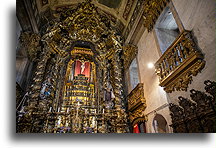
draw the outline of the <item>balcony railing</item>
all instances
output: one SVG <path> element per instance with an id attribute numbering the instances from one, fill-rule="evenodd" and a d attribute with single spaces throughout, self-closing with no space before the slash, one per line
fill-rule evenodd
<path id="1" fill-rule="evenodd" d="M 144 97 L 144 94 L 143 83 L 139 83 L 131 92 L 128 96 L 127 98 L 128 102 L 129 117 L 132 123 L 135 119 L 142 118 L 144 121 L 145 119 L 145 117 L 143 113 L 146 107 L 146 101 Z"/>
<path id="2" fill-rule="evenodd" d="M 181 90 L 186 91 L 188 87 L 192 80 L 192 76 L 196 76 L 203 69 L 205 65 L 204 57 L 200 50 L 198 48 L 195 43 L 191 32 L 189 31 L 183 31 L 177 38 L 173 43 L 160 58 L 155 64 L 156 72 L 159 77 L 160 82 L 160 86 L 164 87 L 164 90 L 169 93 L 176 90 L 179 91 Z"/>

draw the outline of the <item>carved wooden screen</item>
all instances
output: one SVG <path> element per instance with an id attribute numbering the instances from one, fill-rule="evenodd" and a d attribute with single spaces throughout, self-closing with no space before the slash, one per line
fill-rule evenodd
<path id="1" fill-rule="evenodd" d="M 192 89 L 193 90 L 190 90 L 191 94 L 190 95 L 191 99 L 185 98 L 181 96 L 177 99 L 179 99 L 179 105 L 174 104 L 170 103 L 170 109 L 171 113 L 172 123 L 171 127 L 173 127 L 173 131 L 176 133 L 209 133 L 216 132 L 216 106 L 215 102 L 216 82 L 213 82 L 208 80 L 204 82 L 206 86 L 205 87 L 206 93 Z"/>

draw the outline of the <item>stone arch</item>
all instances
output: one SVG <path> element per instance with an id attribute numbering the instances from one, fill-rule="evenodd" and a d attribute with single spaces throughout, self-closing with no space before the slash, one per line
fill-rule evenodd
<path id="1" fill-rule="evenodd" d="M 166 119 L 160 114 L 156 114 L 154 118 L 153 119 L 152 123 L 153 129 L 155 133 L 168 133 L 168 125 Z"/>

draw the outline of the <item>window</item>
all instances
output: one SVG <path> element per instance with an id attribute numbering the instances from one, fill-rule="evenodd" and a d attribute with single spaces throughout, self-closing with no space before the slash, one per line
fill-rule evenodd
<path id="1" fill-rule="evenodd" d="M 130 75 L 130 79 L 131 89 L 132 90 L 136 87 L 139 82 L 138 69 L 136 59 L 136 57 L 132 62 L 129 68 Z"/>
<path id="2" fill-rule="evenodd" d="M 175 20 L 172 12 L 169 7 L 166 7 L 161 14 L 158 19 L 155 26 L 155 30 L 157 37 L 160 48 L 160 49 L 162 53 L 163 54 L 174 41 L 178 36 L 180 33 L 178 26 Z"/>

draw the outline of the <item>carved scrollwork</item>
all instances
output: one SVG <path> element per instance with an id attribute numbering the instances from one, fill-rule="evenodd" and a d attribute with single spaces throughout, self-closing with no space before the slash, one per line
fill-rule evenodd
<path id="1" fill-rule="evenodd" d="M 174 124 L 176 122 L 174 121 L 178 121 L 182 119 L 183 119 L 184 115 L 183 117 L 184 113 L 183 108 L 179 106 L 172 103 L 170 103 L 169 106 L 169 108 L 171 112 L 171 114 L 170 114 Z"/>
<path id="2" fill-rule="evenodd" d="M 211 94 L 211 97 L 212 95 L 215 100 L 216 95 L 216 82 L 210 81 L 211 80 L 207 80 L 203 83 L 206 85 L 205 88 L 206 92 L 210 94 Z"/>
<path id="3" fill-rule="evenodd" d="M 40 35 L 35 33 L 26 32 L 22 32 L 20 36 L 21 49 L 22 48 L 24 48 L 26 50 L 28 58 L 32 61 L 35 61 L 37 59 L 37 55 L 40 50 L 41 50 L 39 40 L 40 42 Z"/>
<path id="4" fill-rule="evenodd" d="M 143 119 L 147 120 L 147 118 L 144 114 L 145 107 L 143 106 L 141 106 L 141 107 L 130 113 L 129 112 L 129 117 L 132 124 L 136 119 L 141 118 L 145 118 Z"/>
<path id="5" fill-rule="evenodd" d="M 216 112 L 215 111 L 215 104 L 214 100 L 212 96 L 208 96 L 206 93 L 192 89 L 193 90 L 190 90 L 191 94 L 190 95 L 191 99 L 188 99 L 180 96 L 179 99 L 179 105 L 176 105 L 171 103 L 169 109 L 170 107 L 172 121 L 172 125 L 174 132 L 178 132 L 189 133 L 187 132 L 194 133 L 210 132 L 214 132 L 216 131 L 215 116 Z M 207 87 L 209 91 L 213 89 L 216 86 L 212 86 L 216 83 L 208 80 L 204 82 L 208 85 Z"/>
<path id="6" fill-rule="evenodd" d="M 130 44 L 123 46 L 123 52 L 124 66 L 125 69 L 128 69 L 131 63 L 136 56 L 137 56 L 138 52 L 138 47 L 134 45 Z"/>
<path id="7" fill-rule="evenodd" d="M 206 111 L 207 110 L 211 109 L 212 107 L 211 105 L 213 101 L 213 98 L 207 95 L 203 92 L 192 89 L 192 90 L 189 91 L 191 92 L 190 96 L 193 101 L 196 102 L 197 106 L 197 112 L 200 112 L 201 113 Z"/>
<path id="8" fill-rule="evenodd" d="M 148 30 L 149 32 L 153 29 L 154 25 L 156 22 L 156 21 L 160 15 L 163 10 L 170 1 L 171 0 L 145 0 L 143 5 L 144 11 L 144 15 L 143 13 L 144 17 L 145 21 L 144 20 L 144 25 Z"/>
<path id="9" fill-rule="evenodd" d="M 195 114 L 196 104 L 192 102 L 188 99 L 180 96 L 179 98 L 178 96 L 179 101 L 179 105 L 184 109 L 185 118 L 186 118 Z"/>
<path id="10" fill-rule="evenodd" d="M 132 123 L 133 123 L 135 119 L 140 118 L 145 118 L 147 119 L 144 114 L 144 113 L 146 106 L 146 101 L 144 97 L 143 83 L 139 83 L 131 92 L 128 96 L 127 98 L 128 102 L 129 117 L 131 122 Z"/>

